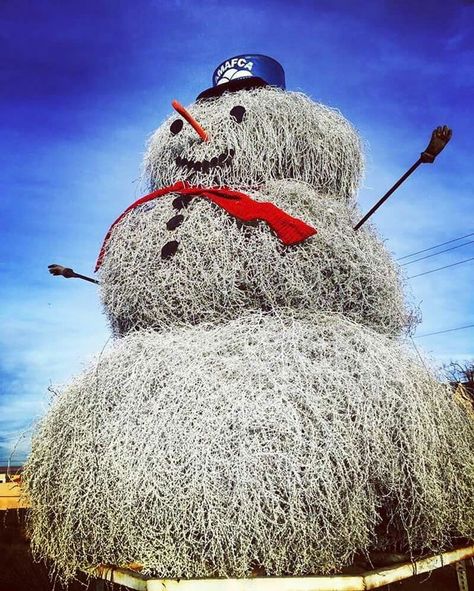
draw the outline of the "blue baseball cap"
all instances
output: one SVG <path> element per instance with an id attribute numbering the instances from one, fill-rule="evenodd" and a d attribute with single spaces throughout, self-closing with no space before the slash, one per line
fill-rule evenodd
<path id="1" fill-rule="evenodd" d="M 212 78 L 213 86 L 198 95 L 197 100 L 202 99 L 219 96 L 225 92 L 233 92 L 244 89 L 248 89 L 266 86 L 273 86 L 285 89 L 285 76 L 283 68 L 277 61 L 270 57 L 259 54 L 244 54 L 229 58 L 220 64 L 215 70 Z"/>

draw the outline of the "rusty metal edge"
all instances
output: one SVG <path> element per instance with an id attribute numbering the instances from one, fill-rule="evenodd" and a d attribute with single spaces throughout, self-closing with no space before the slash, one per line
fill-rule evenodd
<path id="1" fill-rule="evenodd" d="M 339 575 L 295 577 L 261 577 L 234 579 L 158 579 L 145 576 L 130 570 L 108 566 L 100 566 L 95 569 L 91 569 L 88 574 L 123 585 L 137 591 L 275 591 L 343 591 L 368 591 L 421 574 L 429 572 L 445 566 L 474 556 L 474 545 L 471 545 L 409 562 L 365 572 L 359 575 Z"/>
<path id="2" fill-rule="evenodd" d="M 445 566 L 474 556 L 474 545 L 445 552 L 439 554 L 424 558 L 411 562 L 386 568 L 381 568 L 363 574 L 365 589 L 367 591 L 414 576 L 432 571 Z"/>
<path id="3" fill-rule="evenodd" d="M 86 571 L 88 575 L 125 586 L 136 591 L 147 591 L 147 584 L 149 579 L 140 574 L 130 570 L 107 565 L 100 565 L 97 567 Z"/>

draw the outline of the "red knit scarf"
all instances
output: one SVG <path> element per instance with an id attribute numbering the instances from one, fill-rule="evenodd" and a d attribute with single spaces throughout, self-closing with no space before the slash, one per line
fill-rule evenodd
<path id="1" fill-rule="evenodd" d="M 266 222 L 276 234 L 284 245 L 293 245 L 301 242 L 315 234 L 317 230 L 300 220 L 291 216 L 270 202 L 260 202 L 241 192 L 225 188 L 208 188 L 191 186 L 183 180 L 173 185 L 159 189 L 139 199 L 132 204 L 113 222 L 104 239 L 96 264 L 95 271 L 99 269 L 103 261 L 106 246 L 115 225 L 121 221 L 127 213 L 139 206 L 152 200 L 170 193 L 177 193 L 183 195 L 189 195 L 207 199 L 222 208 L 234 217 L 242 221 L 248 222 L 260 220 Z"/>

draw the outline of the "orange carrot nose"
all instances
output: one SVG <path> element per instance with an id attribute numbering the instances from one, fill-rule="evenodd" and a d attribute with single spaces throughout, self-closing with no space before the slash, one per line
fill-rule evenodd
<path id="1" fill-rule="evenodd" d="M 172 103 L 173 108 L 192 126 L 199 136 L 203 141 L 208 141 L 209 137 L 207 133 L 184 107 L 177 100 L 173 100 Z"/>

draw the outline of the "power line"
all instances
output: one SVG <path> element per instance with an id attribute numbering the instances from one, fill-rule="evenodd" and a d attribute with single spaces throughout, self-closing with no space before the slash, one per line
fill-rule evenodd
<path id="1" fill-rule="evenodd" d="M 474 260 L 474 257 L 471 257 L 471 258 L 448 265 L 430 270 L 413 276 L 408 277 L 408 279 L 416 278 L 417 277 L 436 272 L 441 270 L 459 265 Z"/>
<path id="2" fill-rule="evenodd" d="M 474 327 L 474 324 L 469 324 L 471 325 L 467 325 L 459 327 L 449 329 L 440 331 L 433 332 L 415 336 L 414 338 L 420 338 L 441 334 L 452 332 Z"/>
<path id="3" fill-rule="evenodd" d="M 420 254 L 451 243 L 472 236 L 474 236 L 474 232 L 473 232 L 466 235 L 447 241 L 433 246 L 401 257 L 396 259 L 398 261 Z"/>
<path id="4" fill-rule="evenodd" d="M 474 243 L 474 239 L 465 243 L 445 249 L 435 253 L 418 258 L 411 261 L 406 262 L 399 266 L 406 266 L 410 264 L 415 263 L 422 260 L 433 257 L 452 250 L 457 249 L 470 244 Z"/>

